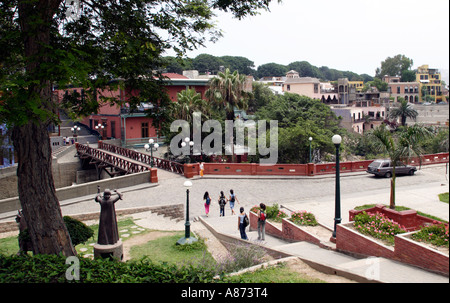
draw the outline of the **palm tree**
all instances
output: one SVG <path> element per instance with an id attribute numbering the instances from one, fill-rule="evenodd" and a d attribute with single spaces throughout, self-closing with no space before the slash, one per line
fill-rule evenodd
<path id="1" fill-rule="evenodd" d="M 201 112 L 203 117 L 209 118 L 210 112 L 210 107 L 207 101 L 201 98 L 201 94 L 196 92 L 195 89 L 187 89 L 177 94 L 177 101 L 170 104 L 170 116 L 176 120 L 184 120 L 190 123 L 192 122 L 192 114 L 195 112 Z"/>
<path id="2" fill-rule="evenodd" d="M 390 204 L 390 209 L 395 209 L 395 187 L 396 179 L 395 168 L 399 163 L 401 161 L 408 163 L 411 158 L 415 156 L 418 157 L 420 165 L 421 165 L 422 158 L 421 157 L 423 153 L 420 144 L 421 141 L 433 135 L 427 128 L 417 124 L 411 127 L 402 128 L 399 132 L 394 133 L 390 132 L 384 123 L 381 126 L 373 130 L 369 135 L 374 139 L 375 147 L 380 151 L 388 154 L 393 168 L 393 172 L 391 181 Z"/>
<path id="3" fill-rule="evenodd" d="M 248 98 L 251 93 L 245 91 L 245 85 L 246 79 L 245 75 L 241 75 L 237 70 L 231 73 L 228 67 L 224 72 L 220 72 L 217 77 L 210 80 L 210 88 L 205 92 L 206 97 L 211 103 L 215 107 L 220 110 L 225 110 L 227 120 L 234 120 L 235 117 L 234 112 L 235 109 L 247 109 L 248 105 Z"/>
<path id="4" fill-rule="evenodd" d="M 402 126 L 406 126 L 406 118 L 410 118 L 415 121 L 418 115 L 418 113 L 412 106 L 408 101 L 401 97 L 398 98 L 399 102 L 399 106 L 392 109 L 391 108 L 390 117 L 394 119 L 401 118 L 401 124 Z"/>
<path id="5" fill-rule="evenodd" d="M 210 80 L 210 88 L 206 91 L 205 96 L 214 108 L 220 111 L 224 110 L 226 114 L 226 119 L 229 120 L 234 121 L 235 117 L 235 109 L 241 109 L 246 110 L 248 107 L 248 99 L 251 95 L 251 92 L 247 92 L 245 89 L 246 76 L 240 74 L 235 70 L 232 74 L 228 68 L 224 72 L 220 72 L 218 76 Z M 235 162 L 234 149 L 234 144 L 232 144 L 232 162 Z"/>

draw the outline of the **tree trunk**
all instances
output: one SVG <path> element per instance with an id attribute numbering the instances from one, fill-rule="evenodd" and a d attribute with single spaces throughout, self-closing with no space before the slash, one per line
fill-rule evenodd
<path id="1" fill-rule="evenodd" d="M 19 164 L 17 169 L 19 197 L 23 211 L 24 218 L 27 224 L 34 254 L 57 254 L 61 253 L 66 256 L 71 256 L 76 254 L 66 227 L 63 220 L 59 202 L 57 198 L 53 180 L 51 164 L 51 146 L 47 127 L 50 122 L 50 118 L 56 107 L 52 99 L 52 87 L 43 63 L 49 62 L 46 47 L 50 46 L 50 32 L 52 18 L 62 0 L 42 0 L 40 1 L 19 1 L 18 5 L 19 17 L 19 22 L 23 38 L 26 75 L 28 82 L 26 89 L 28 99 L 34 106 L 24 109 L 24 115 L 28 116 L 27 124 L 14 126 L 12 137 Z M 36 107 L 41 114 L 45 112 L 45 116 L 35 114 Z"/>
<path id="2" fill-rule="evenodd" d="M 395 175 L 393 175 L 390 181 L 391 184 L 390 189 L 390 209 L 395 209 Z"/>
<path id="3" fill-rule="evenodd" d="M 66 227 L 63 220 L 59 202 L 57 198 L 53 180 L 51 164 L 51 148 L 50 141 L 46 125 L 29 122 L 27 125 L 13 128 L 13 137 L 14 147 L 18 157 L 18 169 L 17 169 L 19 197 L 23 211 L 24 218 L 27 224 L 34 254 L 57 254 L 61 253 L 66 256 L 71 256 L 76 254 Z"/>

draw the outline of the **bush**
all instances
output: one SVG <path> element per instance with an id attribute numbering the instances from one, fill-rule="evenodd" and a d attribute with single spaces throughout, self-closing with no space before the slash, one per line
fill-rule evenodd
<path id="1" fill-rule="evenodd" d="M 94 260 L 83 258 L 79 258 L 80 281 L 73 280 L 73 282 L 88 283 L 209 283 L 214 282 L 213 278 L 215 275 L 215 271 L 208 271 L 203 268 L 189 264 L 183 266 L 179 266 L 175 264 L 161 263 L 157 264 L 146 258 L 136 261 L 119 262 L 106 259 L 98 259 Z M 32 256 L 28 255 L 14 256 L 9 257 L 0 255 L 0 283 L 11 283 L 15 282 L 28 283 L 60 283 L 69 282 L 66 278 L 66 272 L 71 265 L 65 264 L 66 257 L 55 255 L 38 255 Z"/>
<path id="2" fill-rule="evenodd" d="M 412 235 L 413 239 L 420 242 L 426 242 L 438 246 L 444 246 L 449 247 L 449 226 L 444 224 L 434 224 L 434 225 L 421 228 L 420 231 Z"/>
<path id="3" fill-rule="evenodd" d="M 394 245 L 394 238 L 396 234 L 405 233 L 406 229 L 400 226 L 398 223 L 379 213 L 374 214 L 370 213 L 363 212 L 355 216 L 354 221 L 354 226 L 357 231 L 388 242 L 390 244 Z"/>
<path id="4" fill-rule="evenodd" d="M 291 214 L 291 221 L 298 225 L 315 226 L 319 225 L 318 224 L 318 223 L 314 215 L 314 214 L 304 211 L 297 211 Z"/>
<path id="5" fill-rule="evenodd" d="M 63 219 L 66 226 L 68 230 L 73 246 L 75 246 L 79 244 L 84 243 L 90 238 L 94 236 L 94 230 L 82 222 L 68 216 L 64 216 Z"/>

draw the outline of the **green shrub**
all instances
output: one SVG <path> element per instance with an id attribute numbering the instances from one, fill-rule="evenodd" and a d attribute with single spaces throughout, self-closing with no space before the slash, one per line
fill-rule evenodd
<path id="1" fill-rule="evenodd" d="M 291 214 L 291 218 L 290 220 L 294 223 L 298 225 L 315 226 L 319 225 L 315 217 L 312 213 L 304 211 L 297 211 Z"/>
<path id="2" fill-rule="evenodd" d="M 70 235 L 73 246 L 75 246 L 81 243 L 85 243 L 88 239 L 92 238 L 94 234 L 94 230 L 82 222 L 68 216 L 64 216 L 63 219 L 66 226 Z"/>
<path id="3" fill-rule="evenodd" d="M 449 247 L 449 226 L 444 224 L 434 224 L 434 225 L 421 228 L 420 231 L 412 235 L 413 239 L 420 242 L 426 242 L 438 246 L 442 246 Z"/>
<path id="4" fill-rule="evenodd" d="M 354 226 L 357 231 L 388 242 L 388 243 L 393 245 L 395 236 L 397 234 L 406 232 L 406 229 L 398 224 L 398 223 L 379 213 L 374 214 L 370 213 L 363 212 L 355 216 L 354 221 Z"/>
<path id="5" fill-rule="evenodd" d="M 163 263 L 154 263 L 150 260 L 146 258 L 136 261 L 119 262 L 106 259 L 98 259 L 94 260 L 83 258 L 79 258 L 79 269 L 80 277 L 79 281 L 73 280 L 73 282 L 88 283 L 209 283 L 214 281 L 215 272 L 206 270 L 202 267 L 189 264 L 181 266 L 175 264 Z M 0 283 L 11 283 L 15 282 L 28 283 L 52 283 L 56 282 L 60 283 L 69 282 L 66 278 L 66 272 L 70 266 L 65 263 L 66 259 L 64 256 L 50 255 L 37 255 L 6 256 L 0 255 Z"/>

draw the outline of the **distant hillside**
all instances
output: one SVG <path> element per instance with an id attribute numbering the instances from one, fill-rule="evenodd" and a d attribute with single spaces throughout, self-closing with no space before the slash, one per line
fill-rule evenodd
<path id="1" fill-rule="evenodd" d="M 330 68 L 326 66 L 317 67 L 306 61 L 299 61 L 293 62 L 287 65 L 283 65 L 275 63 L 268 63 L 261 65 L 256 69 L 254 62 L 245 57 L 233 56 L 224 56 L 218 57 L 207 54 L 201 54 L 194 58 L 190 58 L 182 60 L 171 57 L 164 57 L 167 63 L 166 72 L 170 72 L 181 73 L 185 70 L 197 70 L 202 74 L 208 73 L 217 74 L 221 67 L 228 68 L 233 71 L 238 70 L 240 74 L 252 75 L 256 78 L 267 77 L 284 77 L 289 70 L 293 70 L 298 71 L 301 77 L 313 77 L 318 78 L 324 81 L 335 81 L 340 78 L 347 78 L 351 81 L 365 81 L 363 82 L 373 81 L 373 77 L 364 73 L 360 75 L 350 71 L 342 71 Z"/>

